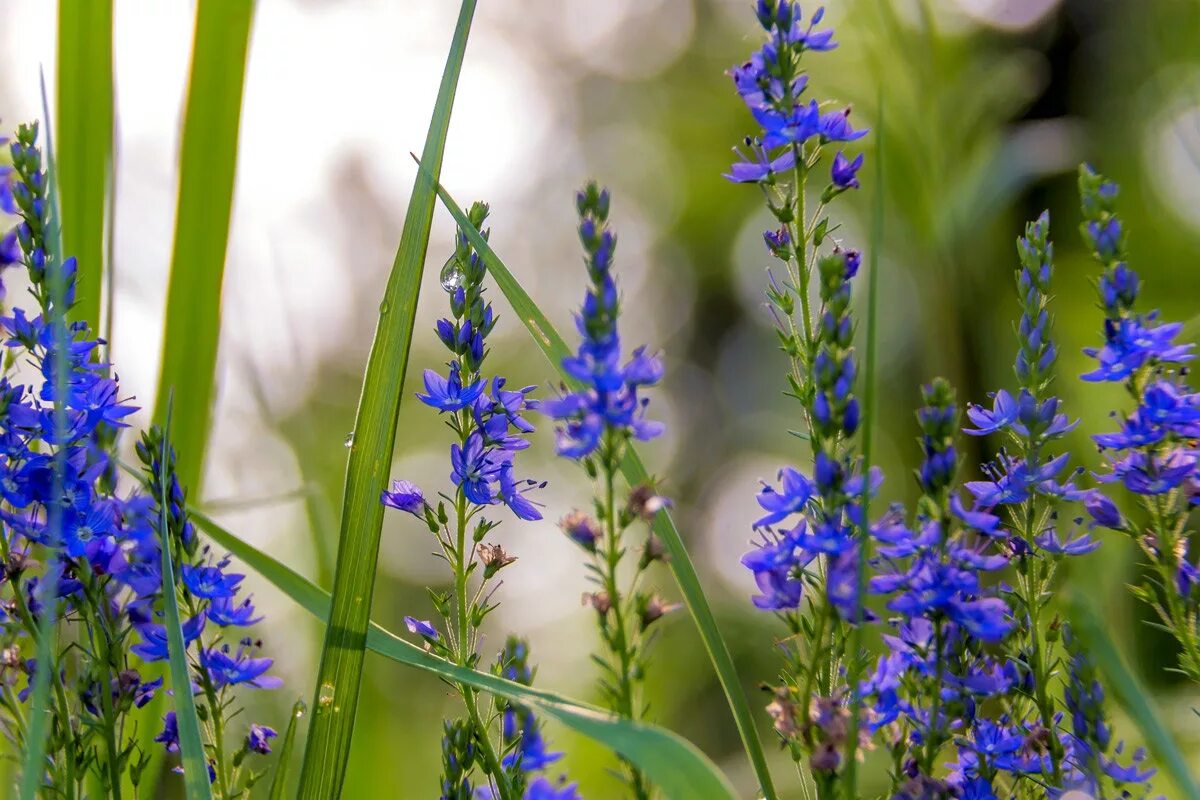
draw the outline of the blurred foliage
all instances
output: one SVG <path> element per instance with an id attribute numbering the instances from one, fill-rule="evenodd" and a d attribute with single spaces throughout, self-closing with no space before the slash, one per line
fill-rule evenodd
<path id="1" fill-rule="evenodd" d="M 1015 241 L 1024 220 L 1049 207 L 1058 264 L 1057 334 L 1063 356 L 1057 389 L 1082 424 L 1072 440 L 1086 464 L 1096 463 L 1087 434 L 1104 428 L 1117 394 L 1079 383 L 1083 348 L 1100 337 L 1090 278 L 1094 268 L 1078 243 L 1074 168 L 1086 159 L 1120 182 L 1134 263 L 1145 280 L 1145 301 L 1177 320 L 1199 315 L 1200 273 L 1193 262 L 1200 243 L 1200 10 L 1197 0 L 1011 0 L 833 0 L 829 14 L 843 47 L 813 62 L 812 86 L 853 106 L 856 125 L 872 125 L 881 86 L 888 107 L 877 459 L 888 476 L 885 499 L 912 500 L 918 384 L 943 374 L 971 401 L 1012 382 Z M 627 297 L 629 311 L 677 316 L 665 339 L 671 419 L 669 461 L 654 463 L 676 501 L 677 515 L 753 703 L 761 708 L 756 686 L 776 671 L 771 620 L 750 608 L 748 577 L 736 591 L 712 556 L 748 539 L 754 485 L 726 485 L 739 463 L 768 464 L 798 459 L 804 450 L 784 435 L 792 406 L 781 397 L 784 362 L 755 291 L 769 262 L 758 234 L 768 223 L 756 191 L 719 178 L 751 123 L 723 73 L 753 48 L 750 3 L 742 0 L 674 0 L 612 5 L 620 19 L 605 52 L 624 59 L 621 41 L 648 52 L 688 34 L 673 56 L 651 69 L 601 69 L 598 54 L 556 39 L 558 2 L 520 4 L 500 30 L 516 51 L 563 83 L 562 109 L 581 144 L 539 166 L 526 208 L 496 210 L 496 249 L 544 307 L 538 287 L 582 284 L 574 250 L 538 250 L 552 219 L 570 244 L 569 197 L 561 190 L 591 174 L 614 187 L 618 221 L 635 219 L 648 246 L 641 294 Z M 335 229 L 352 231 L 340 245 L 347 264 L 355 264 L 357 317 L 315 371 L 321 386 L 282 415 L 260 393 L 261 414 L 293 452 L 304 489 L 303 517 L 282 557 L 328 589 L 336 528 L 329 501 L 342 495 L 346 451 L 339 445 L 352 427 L 373 316 L 402 214 L 372 194 L 362 166 L 352 163 L 332 189 Z M 369 655 L 344 797 L 433 797 L 439 760 L 440 718 L 453 704 L 438 680 Z M 656 720 L 692 739 L 744 789 L 752 784 L 727 708 L 694 628 L 681 616 L 663 627 L 648 685 Z M 1162 696 L 1167 721 L 1194 764 L 1200 763 L 1200 722 L 1188 709 L 1200 702 L 1170 677 L 1171 647 L 1140 620 L 1122 585 L 1139 569 L 1133 547 L 1109 537 L 1076 583 L 1147 683 Z M 375 594 L 375 619 L 391 628 L 429 601 L 416 575 L 430 548 L 415 529 L 392 520 L 384 526 L 385 554 Z M 581 696 L 588 663 L 554 651 L 586 652 L 590 621 L 569 593 L 559 620 L 532 626 L 539 684 Z M 397 458 L 428 473 L 406 476 L 434 487 L 445 480 L 444 435 L 425 408 L 403 404 Z M 296 696 L 309 694 L 316 661 L 317 626 L 295 616 L 276 653 L 298 678 L 274 697 L 274 718 L 283 721 Z M 552 726 L 551 741 L 569 752 L 567 767 L 589 798 L 615 797 L 617 786 L 598 747 Z M 516 382 L 548 385 L 552 373 L 521 337 L 494 355 Z M 865 180 L 863 189 L 842 206 L 846 243 L 864 243 L 875 187 Z M 1036 7 L 1049 9 L 1025 28 L 994 24 L 963 9 Z M 744 527 L 720 529 L 716 492 L 742 496 Z M 420 370 L 441 358 L 419 316 L 411 367 Z M 782 795 L 799 796 L 788 761 L 771 754 Z M 502 243 L 527 239 L 538 259 L 516 264 Z M 514 575 L 536 578 L 542 553 L 528 546 Z M 426 273 L 436 274 L 452 243 L 434 237 Z M 981 441 L 961 441 L 966 474 L 984 455 Z M 540 475 L 565 486 L 574 479 L 546 456 Z M 422 303 L 439 304 L 443 297 L 427 283 Z M 617 271 L 631 269 L 630 251 L 621 246 Z M 534 448 L 550 452 L 549 432 L 540 431 Z M 1132 726 L 1117 718 L 1119 734 L 1136 739 Z M 521 627 L 521 616 L 499 616 L 504 626 Z M 766 741 L 772 741 L 765 713 L 759 719 Z M 570 508 L 548 507 L 552 520 Z"/>

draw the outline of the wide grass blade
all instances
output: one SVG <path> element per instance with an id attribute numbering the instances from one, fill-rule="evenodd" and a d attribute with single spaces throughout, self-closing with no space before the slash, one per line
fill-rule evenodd
<path id="1" fill-rule="evenodd" d="M 379 322 L 369 356 L 350 449 L 341 517 L 330 621 L 325 634 L 311 724 L 300 779 L 300 797 L 312 800 L 338 798 L 344 781 L 360 689 L 383 517 L 380 495 L 386 484 L 396 437 L 397 423 L 421 280 L 435 202 L 434 187 L 441 166 L 452 107 L 476 1 L 463 0 L 424 146 L 423 157 L 431 172 L 417 175 L 407 211 L 398 250 L 380 308 Z"/>
<path id="2" fill-rule="evenodd" d="M 254 3 L 250 0 L 199 0 L 197 6 L 192 59 L 180 153 L 180 169 L 174 243 L 165 314 L 165 328 L 154 419 L 161 424 L 166 415 L 168 397 L 174 389 L 175 443 L 179 454 L 177 467 L 180 483 L 198 494 L 210 424 L 220 328 L 220 298 L 232 207 L 245 67 Z"/>
<path id="3" fill-rule="evenodd" d="M 113 100 L 112 0 L 60 0 L 58 14 L 56 127 L 58 182 L 63 228 L 64 252 L 77 257 L 78 300 L 72 311 L 73 319 L 86 321 L 94 331 L 99 331 L 104 277 L 107 188 L 112 165 L 114 115 Z"/>
<path id="4" fill-rule="evenodd" d="M 161 445 L 158 479 L 162 494 L 156 499 L 160 505 L 159 528 L 164 618 L 169 658 L 169 675 L 179 736 L 185 788 L 188 800 L 210 800 L 211 790 L 207 764 L 198 715 L 195 706 L 184 636 L 182 630 L 168 525 L 167 512 L 171 499 L 168 495 L 170 480 L 167 470 L 169 451 L 171 408 L 168 404 L 167 421 Z"/>
<path id="5" fill-rule="evenodd" d="M 537 709 L 568 727 L 618 752 L 645 772 L 669 800 L 732 800 L 736 797 L 726 778 L 706 756 L 687 740 L 662 728 L 616 717 L 553 692 L 526 686 L 489 674 L 462 667 L 440 658 L 371 622 L 366 637 L 367 648 L 398 662 L 430 672 L 454 683 L 465 684 Z M 216 544 L 230 552 L 266 578 L 294 601 L 321 620 L 329 620 L 330 595 L 271 556 L 255 548 L 200 513 L 192 511 L 191 518 Z"/>
<path id="6" fill-rule="evenodd" d="M 1200 788 L 1191 773 L 1186 759 L 1171 735 L 1163 724 L 1160 713 L 1156 710 L 1147 691 L 1136 676 L 1124 663 L 1103 625 L 1092 610 L 1087 599 L 1077 592 L 1073 592 L 1067 597 L 1073 629 L 1079 637 L 1089 656 L 1105 676 L 1107 685 L 1142 732 L 1149 751 L 1171 776 L 1182 795 L 1191 798 L 1200 798 Z"/>
<path id="7" fill-rule="evenodd" d="M 665 545 L 670 556 L 669 563 L 687 608 L 696 625 L 725 694 L 747 754 L 765 798 L 772 800 L 776 795 L 748 702 L 740 684 L 731 654 L 720 632 L 695 568 L 677 528 L 667 511 L 663 510 L 654 518 L 653 531 Z M 483 259 L 490 274 L 539 347 L 567 384 L 578 388 L 578 383 L 562 369 L 562 360 L 570 355 L 563 339 L 491 248 L 486 240 L 469 222 L 467 216 L 439 183 L 436 190 L 442 202 Z M 624 477 L 633 486 L 647 483 L 650 477 L 635 447 L 628 446 L 621 467 Z"/>

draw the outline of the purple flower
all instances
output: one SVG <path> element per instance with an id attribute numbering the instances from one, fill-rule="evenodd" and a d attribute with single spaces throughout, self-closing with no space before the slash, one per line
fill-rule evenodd
<path id="1" fill-rule="evenodd" d="M 451 446 L 452 480 L 455 485 L 462 488 L 467 499 L 478 505 L 488 505 L 494 501 L 494 493 L 491 483 L 495 479 L 498 468 L 487 456 L 482 437 L 477 431 L 469 436 L 465 446 L 460 447 L 457 443 Z"/>
<path id="2" fill-rule="evenodd" d="M 758 528 L 775 525 L 793 514 L 801 512 L 812 497 L 814 492 L 813 483 L 797 470 L 791 467 L 784 467 L 778 472 L 778 477 L 781 481 L 780 491 L 765 483 L 757 498 L 759 505 L 768 513 L 756 521 L 753 527 Z"/>
<path id="3" fill-rule="evenodd" d="M 429 621 L 423 620 L 419 620 L 410 616 L 405 616 L 404 621 L 406 626 L 410 632 L 432 640 L 437 640 L 439 637 L 437 630 Z"/>
<path id="4" fill-rule="evenodd" d="M 170 711 L 163 718 L 164 726 L 162 731 L 154 737 L 154 741 L 163 744 L 167 753 L 172 753 L 179 752 L 179 734 L 176 715 L 175 711 Z"/>
<path id="5" fill-rule="evenodd" d="M 406 480 L 392 480 L 390 491 L 386 489 L 381 495 L 381 501 L 383 505 L 413 514 L 419 518 L 423 518 L 426 505 L 423 493 L 416 485 Z"/>
<path id="6" fill-rule="evenodd" d="M 480 396 L 484 388 L 482 381 L 476 380 L 466 387 L 463 386 L 458 362 L 451 362 L 449 377 L 444 379 L 436 372 L 428 369 L 424 371 L 424 383 L 427 394 L 417 394 L 418 399 L 427 405 L 445 412 L 454 412 L 469 406 Z"/>
<path id="7" fill-rule="evenodd" d="M 270 754 L 271 750 L 269 740 L 277 736 L 277 732 L 273 729 L 269 727 L 256 724 L 251 724 L 247 738 L 246 746 L 248 750 L 264 755 Z"/>
<path id="8" fill-rule="evenodd" d="M 247 654 L 245 646 L 240 648 L 232 656 L 226 647 L 202 650 L 201 661 L 216 688 L 245 683 L 256 688 L 271 689 L 282 685 L 282 679 L 264 674 L 273 665 L 273 660 L 269 658 L 255 658 Z"/>
<path id="9" fill-rule="evenodd" d="M 230 598 L 235 594 L 237 587 L 246 576 L 238 574 L 232 574 L 226 575 L 218 566 L 196 566 L 185 563 L 182 567 L 182 578 L 185 585 L 194 596 L 205 599 Z"/>
<path id="10" fill-rule="evenodd" d="M 860 184 L 856 176 L 864 161 L 864 155 L 860 154 L 852 161 L 848 160 L 840 150 L 834 157 L 831 167 L 831 179 L 834 185 L 841 189 L 859 188 Z"/>
<path id="11" fill-rule="evenodd" d="M 733 183 L 755 183 L 770 179 L 777 174 L 789 171 L 794 168 L 795 162 L 794 155 L 789 149 L 773 159 L 769 156 L 767 149 L 758 145 L 750 145 L 750 156 L 735 148 L 735 152 L 741 160 L 732 165 L 729 172 L 722 176 Z"/>

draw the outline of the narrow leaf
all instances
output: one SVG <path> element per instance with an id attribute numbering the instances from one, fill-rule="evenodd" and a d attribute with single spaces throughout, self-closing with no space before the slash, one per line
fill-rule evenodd
<path id="1" fill-rule="evenodd" d="M 283 800 L 286 793 L 291 756 L 294 748 L 295 738 L 300 721 L 308 710 L 303 700 L 297 700 L 293 707 L 277 762 L 275 772 L 270 787 L 268 796 L 269 800 Z"/>
<path id="2" fill-rule="evenodd" d="M 315 800 L 338 797 L 344 781 L 358 701 L 383 517 L 380 495 L 386 484 L 396 437 L 398 408 L 401 400 L 421 280 L 435 202 L 434 185 L 441 166 L 453 102 L 476 1 L 463 0 L 424 147 L 423 157 L 433 174 L 418 174 L 407 211 L 399 247 L 380 309 L 379 321 L 369 356 L 350 450 L 342 509 L 330 623 L 325 634 L 311 724 L 300 780 L 300 798 Z"/>
<path id="3" fill-rule="evenodd" d="M 765 798 L 772 800 L 776 795 L 748 702 L 743 692 L 731 654 L 720 632 L 695 568 L 677 528 L 667 511 L 663 509 L 654 518 L 653 531 L 664 544 L 670 556 L 669 562 L 685 604 L 695 624 L 724 691 L 745 749 Z M 474 228 L 463 211 L 439 183 L 437 190 L 440 199 L 483 259 L 490 274 L 539 347 L 567 384 L 578 388 L 579 384 L 562 369 L 562 360 L 570 355 L 564 340 L 480 234 Z M 628 484 L 635 486 L 649 482 L 649 475 L 635 447 L 628 446 L 621 467 Z"/>
<path id="4" fill-rule="evenodd" d="M 199 720 L 195 706 L 184 636 L 181 624 L 168 524 L 167 510 L 172 500 L 168 494 L 170 477 L 167 472 L 171 411 L 170 398 L 168 398 L 167 418 L 161 445 L 158 480 L 162 491 L 157 500 L 160 506 L 159 528 L 164 616 L 164 624 L 168 646 L 169 672 L 177 724 L 187 800 L 209 800 L 212 794 Z"/>
<path id="5" fill-rule="evenodd" d="M 25 737 L 25 749 L 19 793 L 21 800 L 33 800 L 43 781 L 51 715 L 51 687 L 53 683 L 61 715 L 67 715 L 57 661 L 58 615 L 57 587 L 59 578 L 57 571 L 51 570 L 37 590 L 45 608 L 37 620 L 36 659 L 41 668 L 36 670 L 33 677 L 28 730 Z M 41 75 L 41 91 L 48 205 L 50 209 L 49 224 L 45 237 L 47 274 L 50 278 L 49 287 L 55 305 L 62 308 L 66 288 L 62 268 L 63 263 L 61 213 L 58 206 L 57 166 L 54 154 L 54 140 L 44 77 Z M 52 374 L 55 402 L 53 407 L 55 439 L 63 442 L 66 429 L 66 408 L 64 402 L 68 377 L 64 359 L 56 359 Z M 64 481 L 65 455 L 61 449 L 53 457 L 53 491 L 61 495 Z M 63 519 L 60 511 L 49 513 L 50 541 L 61 541 Z M 64 324 L 52 324 L 54 349 L 60 352 L 66 351 L 66 330 Z"/>
<path id="6" fill-rule="evenodd" d="M 872 227 L 869 245 L 868 307 L 866 318 L 866 360 L 864 373 L 862 444 L 862 474 L 869 475 L 872 467 L 873 438 L 876 404 L 877 321 L 879 263 L 882 250 L 885 196 L 883 162 L 884 144 L 884 113 L 883 90 L 881 85 L 877 105 L 875 157 L 875 196 Z M 867 529 L 870 518 L 870 502 L 869 481 L 863 481 L 861 521 L 858 532 L 859 548 L 856 569 L 855 590 L 856 602 L 855 619 L 861 619 L 867 565 L 870 555 L 871 540 Z M 844 779 L 847 797 L 858 797 L 858 756 L 860 714 L 851 712 Z M 864 624 L 856 624 L 853 629 L 849 650 L 850 670 L 847 682 L 851 689 L 851 709 L 860 705 L 860 681 L 863 662 L 861 657 Z"/>
<path id="7" fill-rule="evenodd" d="M 60 0 L 58 12 L 56 133 L 58 180 L 63 228 L 64 252 L 77 257 L 77 302 L 71 313 L 74 319 L 86 321 L 94 331 L 99 331 L 104 280 L 107 187 L 112 166 L 114 112 L 113 101 L 112 0 Z"/>
<path id="8" fill-rule="evenodd" d="M 367 646 L 375 652 L 403 664 L 427 671 L 452 682 L 466 684 L 537 709 L 568 727 L 618 752 L 644 771 L 669 800 L 732 800 L 736 797 L 727 780 L 712 762 L 689 741 L 661 728 L 616 717 L 553 692 L 523 685 L 489 674 L 458 666 L 434 655 L 371 622 L 366 638 Z M 330 595 L 271 556 L 253 547 L 199 512 L 191 511 L 191 518 L 214 541 L 258 572 L 302 607 L 324 622 L 329 619 Z"/>
<path id="9" fill-rule="evenodd" d="M 173 251 L 165 315 L 165 328 L 154 419 L 161 424 L 165 418 L 167 399 L 173 388 L 178 480 L 198 495 L 209 430 L 220 328 L 220 298 L 232 206 L 245 66 L 254 4 L 249 0 L 201 0 L 197 4 L 193 51 L 181 146 L 179 183 Z"/>
<path id="10" fill-rule="evenodd" d="M 1189 769 L 1187 760 L 1164 724 L 1148 693 L 1134 673 L 1126 666 L 1105 629 L 1082 594 L 1073 591 L 1067 598 L 1074 632 L 1079 636 L 1090 658 L 1094 661 L 1106 678 L 1107 685 L 1142 732 L 1149 750 L 1157 762 L 1163 766 L 1186 797 L 1200 798 L 1200 789 Z"/>

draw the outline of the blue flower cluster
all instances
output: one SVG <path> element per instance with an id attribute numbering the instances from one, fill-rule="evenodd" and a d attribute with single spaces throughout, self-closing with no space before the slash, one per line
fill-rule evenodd
<path id="1" fill-rule="evenodd" d="M 582 339 L 577 355 L 564 360 L 563 367 L 583 388 L 539 403 L 540 410 L 560 423 L 557 433 L 557 451 L 563 456 L 581 460 L 595 453 L 606 441 L 610 449 L 619 447 L 630 437 L 647 441 L 663 433 L 662 424 L 644 419 L 647 398 L 638 397 L 639 388 L 656 385 L 664 375 L 661 360 L 641 347 L 635 349 L 626 363 L 621 363 L 621 345 L 617 327 L 619 312 L 618 290 L 611 269 L 617 239 L 607 225 L 611 195 L 593 182 L 577 193 L 577 207 L 580 218 L 579 235 L 585 250 L 588 274 L 591 284 L 575 322 Z"/>
<path id="2" fill-rule="evenodd" d="M 1200 454 L 1195 447 L 1200 434 L 1200 393 L 1193 392 L 1187 380 L 1186 363 L 1194 357 L 1192 344 L 1176 344 L 1182 325 L 1159 321 L 1157 312 L 1139 313 L 1135 308 L 1141 288 L 1139 275 L 1126 264 L 1126 233 L 1116 210 L 1118 187 L 1085 165 L 1080 171 L 1079 183 L 1084 219 L 1081 230 L 1085 242 L 1103 268 L 1097 285 L 1104 314 L 1104 345 L 1084 352 L 1096 360 L 1098 368 L 1082 376 L 1084 381 L 1122 383 L 1133 406 L 1130 411 L 1115 416 L 1121 421 L 1117 431 L 1092 436 L 1108 467 L 1098 480 L 1111 487 L 1122 486 L 1145 508 L 1151 524 L 1144 531 L 1127 521 L 1111 498 L 1097 493 L 1086 504 L 1095 524 L 1125 532 L 1135 539 L 1155 569 L 1155 580 L 1137 589 L 1140 597 L 1155 600 L 1155 606 L 1182 647 L 1180 667 L 1191 678 L 1200 682 L 1200 632 L 1195 624 L 1200 603 L 1200 570 L 1190 559 L 1191 542 L 1185 522 L 1200 500 Z"/>
<path id="3" fill-rule="evenodd" d="M 117 464 L 113 456 L 117 434 L 137 408 L 121 395 L 118 378 L 103 357 L 104 342 L 93 338 L 86 323 L 67 320 L 76 295 L 76 264 L 57 252 L 58 224 L 34 125 L 21 126 L 9 149 L 13 165 L 0 175 L 0 209 L 18 214 L 21 220 L 0 245 L 0 263 L 20 262 L 28 273 L 36 314 L 15 306 L 1 321 L 7 365 L 29 365 L 34 385 L 15 384 L 12 371 L 0 378 L 0 536 L 9 594 L 1 629 L 8 667 L 24 671 L 32 685 L 38 661 L 21 655 L 34 647 L 37 623 L 46 613 L 73 630 L 85 658 L 75 660 L 71 650 L 52 654 L 78 691 L 79 709 L 60 698 L 51 707 L 67 736 L 54 760 L 68 770 L 76 753 L 95 747 L 99 759 L 93 765 L 104 785 L 112 786 L 132 765 L 123 754 L 127 715 L 148 705 L 163 685 L 163 678 L 148 680 L 131 655 L 148 664 L 168 658 L 166 629 L 160 622 L 162 598 L 161 548 L 167 541 L 180 555 L 181 570 L 173 581 L 190 614 L 183 631 L 192 655 L 195 685 L 215 691 L 211 712 L 225 716 L 237 710 L 227 688 L 239 684 L 261 687 L 279 686 L 279 680 L 265 674 L 272 660 L 253 656 L 249 637 L 235 651 L 221 641 L 220 628 L 245 628 L 259 621 L 251 600 L 237 598 L 243 576 L 228 572 L 228 559 L 215 560 L 201 545 L 187 516 L 184 492 L 174 479 L 173 454 L 161 465 L 162 434 L 155 429 L 136 446 L 148 468 L 146 493 L 118 494 Z M 221 741 L 212 741 L 210 772 L 225 786 L 235 786 L 242 776 Z M 270 727 L 252 726 L 244 749 L 269 753 Z M 158 739 L 173 753 L 177 748 L 177 728 L 170 714 Z M 160 529 L 159 497 L 169 497 L 166 529 Z M 218 629 L 206 641 L 202 635 L 209 621 Z M 167 487 L 159 485 L 160 467 L 170 478 Z"/>
<path id="4" fill-rule="evenodd" d="M 736 90 L 761 128 L 759 135 L 745 140 L 749 154 L 738 151 L 741 161 L 733 165 L 725 178 L 738 183 L 774 182 L 776 175 L 796 169 L 807 170 L 808 162 L 802 148 L 813 139 L 821 144 L 854 141 L 866 135 L 866 129 L 855 130 L 849 120 L 850 108 L 822 112 L 817 100 L 802 101 L 808 83 L 807 75 L 801 71 L 800 62 L 804 53 L 829 51 L 837 48 L 832 29 L 817 30 L 824 16 L 824 8 L 819 8 L 807 22 L 803 20 L 799 4 L 791 1 L 759 0 L 756 10 L 758 21 L 767 35 L 767 41 L 745 62 L 730 71 Z M 830 196 L 846 189 L 859 187 L 856 175 L 863 162 L 863 155 L 850 159 L 839 153 L 832 164 Z"/>
<path id="5" fill-rule="evenodd" d="M 853 391 L 857 369 L 853 351 L 853 325 L 849 310 L 852 280 L 861 261 L 856 251 L 837 250 L 819 261 L 822 307 L 818 320 L 811 382 L 807 384 L 806 406 L 811 409 L 811 439 L 815 454 L 812 480 L 790 466 L 780 470 L 781 487 L 764 486 L 756 499 L 766 513 L 754 526 L 765 531 L 763 543 L 742 558 L 742 564 L 753 572 L 761 594 L 752 599 L 757 607 L 769 610 L 797 609 L 801 604 L 804 570 L 820 555 L 829 559 L 825 588 L 829 602 L 846 621 L 865 614 L 857 586 L 858 549 L 855 530 L 862 524 L 864 491 L 875 492 L 882 479 L 879 472 L 873 469 L 866 487 L 845 443 L 857 431 L 860 417 L 859 402 Z M 796 514 L 801 518 L 790 530 L 777 531 L 773 529 Z"/>
<path id="6" fill-rule="evenodd" d="M 442 318 L 436 325 L 437 336 L 453 356 L 445 377 L 433 370 L 424 370 L 424 392 L 416 395 L 427 406 L 452 415 L 450 424 L 460 438 L 450 449 L 451 481 L 475 507 L 504 503 L 519 519 L 531 521 L 542 519 L 542 514 L 524 492 L 544 484 L 514 477 L 514 454 L 530 446 L 525 437 L 535 429 L 523 413 L 536 405 L 529 397 L 534 386 L 509 391 L 506 379 L 497 375 L 489 382 L 479 374 L 487 355 L 485 340 L 496 324 L 496 315 L 484 295 L 485 263 L 470 245 L 465 232 L 457 232 L 456 250 L 443 271 L 442 284 L 450 296 L 451 318 Z M 399 481 L 381 496 L 382 504 L 425 517 L 427 505 L 419 488 L 407 481 Z M 487 204 L 475 203 L 468 214 L 474 227 L 480 229 L 488 214 Z"/>

